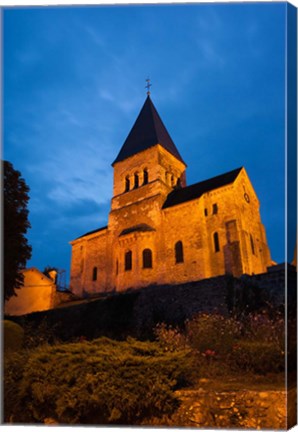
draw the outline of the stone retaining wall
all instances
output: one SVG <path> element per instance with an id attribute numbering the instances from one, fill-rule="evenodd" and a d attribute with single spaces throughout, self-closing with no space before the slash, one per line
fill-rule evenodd
<path id="1" fill-rule="evenodd" d="M 255 310 L 272 305 L 274 311 L 279 309 L 283 310 L 285 302 L 285 273 L 284 266 L 275 272 L 252 276 L 243 276 L 239 278 L 234 278 L 230 276 L 222 276 L 179 285 L 152 286 L 124 293 L 111 295 L 104 298 L 92 299 L 75 303 L 47 311 L 34 313 L 20 317 L 8 317 L 22 325 L 28 321 L 37 327 L 45 320 L 47 324 L 58 338 L 65 340 L 83 336 L 89 339 L 101 336 L 105 336 L 117 339 L 124 339 L 129 336 L 145 339 L 153 337 L 153 329 L 157 324 L 162 322 L 176 326 L 183 326 L 185 321 L 201 312 L 210 313 L 218 312 L 226 316 L 231 312 Z M 296 312 L 296 283 L 293 283 L 292 296 L 288 301 L 288 317 L 291 308 Z M 296 271 L 290 269 L 293 281 L 296 281 Z"/>

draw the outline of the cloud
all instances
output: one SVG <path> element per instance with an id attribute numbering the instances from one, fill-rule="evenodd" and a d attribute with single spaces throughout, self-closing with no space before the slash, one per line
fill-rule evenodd
<path id="1" fill-rule="evenodd" d="M 50 155 L 38 164 L 31 167 L 34 176 L 38 176 L 40 181 L 44 181 L 47 188 L 45 192 L 46 196 L 53 202 L 60 207 L 68 207 L 83 200 L 92 201 L 96 203 L 105 203 L 109 201 L 111 195 L 112 183 L 112 169 L 110 167 L 111 155 L 107 148 L 104 155 L 103 148 L 96 149 L 95 143 L 87 143 L 77 152 L 77 146 L 62 148 L 54 154 Z"/>
<path id="2" fill-rule="evenodd" d="M 89 25 L 82 25 L 82 29 L 89 35 L 92 41 L 97 45 L 102 48 L 105 46 L 105 43 L 103 39 L 98 33 L 94 28 Z"/>
<path id="3" fill-rule="evenodd" d="M 68 208 L 83 200 L 88 200 L 97 203 L 105 203 L 110 200 L 112 188 L 112 172 L 111 163 L 114 159 L 119 148 L 117 134 L 112 119 L 108 120 L 109 115 L 105 110 L 103 105 L 90 100 L 90 104 L 81 101 L 83 96 L 79 93 L 68 100 L 57 95 L 52 96 L 44 90 L 43 96 L 47 103 L 39 103 L 39 109 L 35 111 L 35 116 L 28 121 L 28 128 L 24 137 L 20 135 L 22 128 L 14 130 L 13 134 L 8 137 L 9 142 L 8 153 L 14 154 L 17 158 L 20 151 L 27 154 L 26 159 L 21 164 L 22 170 L 30 187 L 33 200 L 31 205 L 32 211 L 40 213 L 43 209 L 39 197 L 48 198 L 52 204 L 61 208 Z M 20 112 L 20 117 L 28 120 L 28 110 Z"/>
<path id="4" fill-rule="evenodd" d="M 99 95 L 103 100 L 111 102 L 115 102 L 115 95 L 114 95 L 109 91 L 101 87 L 100 87 L 99 91 Z"/>
<path id="5" fill-rule="evenodd" d="M 76 117 L 74 113 L 67 109 L 63 109 L 59 111 L 62 118 L 62 121 L 65 121 L 71 124 L 79 127 L 83 127 L 84 125 L 77 115 Z"/>
<path id="6" fill-rule="evenodd" d="M 203 56 L 207 62 L 218 67 L 222 67 L 226 64 L 225 59 L 223 55 L 219 53 L 218 46 L 217 48 L 216 44 L 208 39 L 201 38 L 198 42 L 198 46 Z"/>

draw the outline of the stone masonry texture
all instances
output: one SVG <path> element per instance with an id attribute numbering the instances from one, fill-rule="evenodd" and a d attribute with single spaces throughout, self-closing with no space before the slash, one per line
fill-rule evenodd
<path id="1" fill-rule="evenodd" d="M 76 295 L 83 296 L 87 293 L 121 292 L 132 288 L 136 289 L 154 284 L 179 284 L 227 274 L 235 276 L 264 273 L 271 264 L 271 260 L 264 227 L 261 221 L 259 200 L 243 167 L 233 182 L 209 191 L 194 199 L 164 208 L 162 208 L 168 196 L 175 188 L 180 179 L 179 187 L 185 187 L 185 165 L 166 150 L 159 144 L 114 165 L 114 184 L 108 223 L 106 228 L 81 237 L 71 242 L 72 246 L 71 278 L 70 289 Z M 151 267 L 144 266 L 143 253 L 144 249 L 149 249 L 152 257 Z M 176 259 L 175 248 L 178 241 L 182 243 L 183 257 L 179 263 Z M 125 268 L 125 255 L 131 253 L 131 268 Z M 134 187 L 135 175 L 138 175 L 138 187 Z M 130 190 L 126 190 L 126 178 L 129 178 Z M 147 174 L 146 184 L 143 184 L 145 170 Z M 97 274 L 94 278 L 94 268 Z"/>

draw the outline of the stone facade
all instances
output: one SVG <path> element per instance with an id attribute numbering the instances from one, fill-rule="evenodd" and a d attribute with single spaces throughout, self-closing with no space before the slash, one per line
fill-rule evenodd
<path id="1" fill-rule="evenodd" d="M 55 304 L 56 287 L 55 280 L 55 274 L 52 274 L 53 278 L 46 276 L 36 268 L 32 267 L 22 271 L 24 278 L 24 285 L 16 290 L 16 295 L 12 297 L 4 303 L 4 311 L 5 315 L 22 315 L 34 312 L 47 310 L 53 308 Z"/>
<path id="2" fill-rule="evenodd" d="M 114 171 L 113 195 L 107 226 L 86 234 L 71 242 L 72 248 L 71 277 L 71 290 L 76 294 L 116 291 L 122 291 L 154 284 L 179 284 L 226 274 L 239 275 L 264 273 L 271 264 L 270 252 L 267 244 L 265 230 L 260 217 L 260 204 L 245 169 L 241 168 L 194 185 L 186 186 L 186 166 L 161 121 L 149 95 L 132 130 L 113 165 Z"/>

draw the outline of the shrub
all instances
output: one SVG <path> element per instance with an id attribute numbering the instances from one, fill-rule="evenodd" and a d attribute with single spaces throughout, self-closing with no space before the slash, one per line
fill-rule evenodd
<path id="1" fill-rule="evenodd" d="M 58 343 L 59 340 L 55 333 L 58 326 L 57 324 L 51 326 L 48 322 L 46 318 L 44 318 L 37 324 L 32 321 L 28 321 L 24 320 L 23 324 L 24 332 L 24 345 L 29 349 L 35 348 L 41 345 L 46 344 L 51 344 Z"/>
<path id="2" fill-rule="evenodd" d="M 4 351 L 16 351 L 21 349 L 23 345 L 24 339 L 24 331 L 22 327 L 12 321 L 7 320 L 3 320 L 3 327 L 4 333 L 3 337 L 4 341 Z"/>
<path id="3" fill-rule="evenodd" d="M 264 375 L 268 373 L 276 373 L 283 372 L 285 367 L 285 353 L 276 347 L 275 343 L 269 342 L 263 342 L 247 340 L 241 340 L 234 347 L 230 357 L 230 367 L 235 370 L 255 373 Z"/>
<path id="4" fill-rule="evenodd" d="M 24 350 L 20 351 L 7 351 L 4 353 L 3 376 L 3 405 L 4 421 L 5 423 L 14 421 L 15 414 L 18 413 L 18 421 L 21 422 L 26 421 L 26 411 L 20 399 L 19 394 L 19 389 L 20 383 L 23 377 L 24 367 L 27 361 L 28 356 Z"/>
<path id="5" fill-rule="evenodd" d="M 173 327 L 164 323 L 160 323 L 155 327 L 154 332 L 155 337 L 161 347 L 166 351 L 171 351 L 171 352 L 179 350 L 188 348 L 187 341 L 185 335 L 177 327 Z"/>
<path id="6" fill-rule="evenodd" d="M 240 338 L 242 327 L 240 322 L 232 318 L 228 318 L 218 314 L 206 314 L 202 313 L 186 323 L 186 337 L 189 345 L 199 353 L 213 353 L 213 356 L 223 357 L 231 351 L 236 339 Z"/>
<path id="7" fill-rule="evenodd" d="M 195 356 L 195 365 L 198 375 L 208 377 L 217 377 L 230 374 L 231 370 L 239 372 L 243 371 L 261 374 L 281 372 L 284 370 L 285 333 L 284 320 L 282 316 L 276 315 L 274 319 L 270 319 L 267 313 L 250 314 L 238 319 L 224 317 L 218 314 L 207 314 L 201 313 L 191 320 L 186 322 L 183 334 L 178 328 L 159 324 L 155 329 L 156 338 L 167 351 L 175 351 L 189 347 Z"/>
<path id="8" fill-rule="evenodd" d="M 186 381 L 191 367 L 191 358 L 187 350 L 173 353 L 165 352 L 157 343 L 141 342 L 130 339 L 125 342 L 116 342 L 103 337 L 90 342 L 74 343 L 40 347 L 31 352 L 22 372 L 22 377 L 19 383 L 17 393 L 32 422 L 42 422 L 46 418 L 51 418 L 63 424 L 137 424 L 152 416 L 158 416 L 171 413 L 178 406 L 173 390 Z M 15 421 L 19 421 L 17 414 L 13 412 Z"/>
<path id="9" fill-rule="evenodd" d="M 285 321 L 283 315 L 277 315 L 274 320 L 270 318 L 267 313 L 263 313 L 253 314 L 249 314 L 245 319 L 244 331 L 243 338 L 252 341 L 271 343 L 275 345 L 278 350 L 285 351 Z"/>

